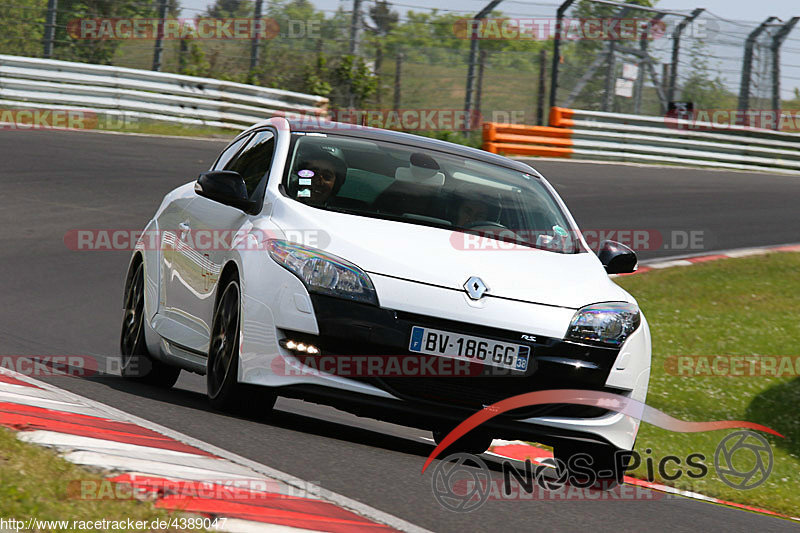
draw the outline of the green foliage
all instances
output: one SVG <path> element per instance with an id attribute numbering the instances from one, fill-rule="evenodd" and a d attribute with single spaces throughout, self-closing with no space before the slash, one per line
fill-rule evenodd
<path id="1" fill-rule="evenodd" d="M 339 89 L 339 95 L 340 105 L 346 105 L 347 96 L 352 93 L 354 107 L 359 108 L 363 106 L 364 101 L 376 91 L 377 87 L 377 79 L 370 70 L 362 57 L 349 55 L 344 55 L 340 59 L 337 65 L 332 71 L 332 79 L 335 87 Z"/>
<path id="2" fill-rule="evenodd" d="M 209 6 L 206 13 L 209 17 L 221 19 L 224 18 L 242 18 L 252 16 L 254 11 L 254 3 L 250 0 L 216 0 L 213 4 Z"/>
<path id="3" fill-rule="evenodd" d="M 392 31 L 399 21 L 399 14 L 395 11 L 391 10 L 391 6 L 386 0 L 377 0 L 369 9 L 369 15 L 375 26 L 367 26 L 368 30 L 375 35 L 380 37 L 384 37 Z"/>
<path id="4" fill-rule="evenodd" d="M 18 0 L 14 2 L 0 3 L 0 18 L 3 22 L 3 29 L 0 33 L 0 53 L 7 54 L 29 56 L 36 56 L 41 54 L 43 49 L 42 41 L 44 33 L 45 16 L 47 0 Z"/>
<path id="5" fill-rule="evenodd" d="M 112 64 L 115 53 L 123 41 L 110 39 L 87 40 L 70 35 L 67 30 L 68 23 L 77 19 L 94 18 L 108 18 L 147 17 L 152 18 L 157 16 L 155 4 L 149 3 L 145 4 L 138 0 L 60 0 L 58 5 L 59 11 L 57 18 L 56 43 L 54 54 L 57 59 L 100 64 Z"/>
<path id="6" fill-rule="evenodd" d="M 304 73 L 305 77 L 303 90 L 308 93 L 320 96 L 328 96 L 332 90 L 331 84 L 327 80 L 330 75 L 327 65 L 327 59 L 324 55 L 320 53 L 314 66 L 306 65 Z"/>
<path id="7" fill-rule="evenodd" d="M 180 63 L 180 73 L 193 76 L 209 76 L 210 65 L 201 46 L 191 38 L 187 38 L 181 42 Z"/>

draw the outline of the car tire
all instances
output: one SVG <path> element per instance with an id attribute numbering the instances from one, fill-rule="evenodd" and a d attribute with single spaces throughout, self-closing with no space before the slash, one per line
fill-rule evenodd
<path id="1" fill-rule="evenodd" d="M 144 270 L 141 258 L 137 258 L 131 265 L 125 296 L 122 327 L 120 339 L 121 367 L 121 375 L 130 380 L 144 383 L 164 388 L 171 388 L 177 381 L 181 372 L 180 368 L 165 364 L 152 358 L 148 351 L 146 344 L 144 326 Z"/>
<path id="2" fill-rule="evenodd" d="M 267 389 L 238 383 L 239 349 L 241 321 L 241 295 L 238 279 L 233 276 L 220 284 L 221 292 L 214 311 L 206 376 L 208 398 L 213 408 L 223 411 L 263 416 L 270 412 L 276 400 L 276 396 Z"/>
<path id="3" fill-rule="evenodd" d="M 462 436 L 445 450 L 444 454 L 463 453 L 467 453 L 475 455 L 479 455 L 485 452 L 490 448 L 493 439 L 488 434 L 484 433 L 477 429 L 475 429 Z M 434 440 L 438 446 L 446 438 L 453 428 L 446 427 L 437 428 L 432 431 Z"/>
<path id="4" fill-rule="evenodd" d="M 557 469 L 565 468 L 567 474 L 566 478 L 572 486 L 608 491 L 612 490 L 623 482 L 625 471 L 630 459 L 630 453 L 626 453 L 611 445 L 586 445 L 568 443 L 557 445 L 554 449 L 554 457 L 557 462 Z M 580 455 L 585 460 L 578 464 L 572 462 Z M 588 464 L 590 458 L 592 464 Z M 587 471 L 591 473 L 587 476 Z"/>

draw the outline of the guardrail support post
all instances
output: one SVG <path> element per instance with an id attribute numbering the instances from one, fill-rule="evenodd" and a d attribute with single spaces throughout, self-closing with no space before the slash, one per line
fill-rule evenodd
<path id="1" fill-rule="evenodd" d="M 560 59 L 560 50 L 561 44 L 563 19 L 566 12 L 576 0 L 565 0 L 559 7 L 557 11 L 556 24 L 556 29 L 553 44 L 553 53 L 551 75 L 550 108 L 557 107 L 557 94 Z"/>
<path id="2" fill-rule="evenodd" d="M 640 49 L 643 53 L 642 58 L 639 64 L 639 69 L 634 91 L 634 114 L 641 114 L 641 108 L 645 75 L 645 68 L 648 62 L 652 61 L 647 53 L 648 47 L 648 42 L 652 30 L 663 18 L 667 14 L 663 13 L 658 13 L 648 22 L 644 32 L 640 40 Z M 657 83 L 654 79 L 654 84 Z"/>
<path id="3" fill-rule="evenodd" d="M 573 87 L 567 98 L 562 104 L 563 107 L 571 107 L 573 101 L 577 98 L 594 75 L 596 71 L 603 62 L 609 61 L 615 50 L 616 44 L 612 41 L 605 46 L 604 50 L 597 55 L 595 59 L 586 70 L 581 78 Z M 625 17 L 631 8 L 626 6 L 621 8 L 614 16 L 614 18 L 621 19 Z M 603 105 L 606 105 L 604 96 Z M 609 83 L 608 77 L 605 83 Z"/>
<path id="4" fill-rule="evenodd" d="M 678 70 L 678 65 L 680 49 L 680 41 L 681 35 L 686 26 L 691 23 L 705 11 L 703 8 L 696 9 L 680 23 L 673 34 L 673 44 L 669 84 L 668 86 L 667 97 L 668 102 L 674 101 L 676 89 Z"/>
<path id="5" fill-rule="evenodd" d="M 487 54 L 486 50 L 481 50 L 479 56 L 477 82 L 475 92 L 475 100 L 474 113 L 475 117 L 467 116 L 464 119 L 469 121 L 469 128 L 480 127 L 480 123 L 475 124 L 476 120 L 481 119 L 481 109 L 482 89 L 486 58 Z"/>
<path id="6" fill-rule="evenodd" d="M 404 58 L 403 53 L 398 51 L 396 54 L 395 63 L 395 74 L 393 96 L 393 108 L 395 111 L 399 111 L 401 103 L 401 90 L 402 86 L 401 83 L 402 65 Z"/>
<path id="7" fill-rule="evenodd" d="M 536 121 L 538 126 L 544 126 L 544 109 L 546 85 L 546 68 L 547 54 L 546 49 L 542 48 L 540 51 L 539 70 L 539 79 L 537 99 Z"/>
<path id="8" fill-rule="evenodd" d="M 254 34 L 252 38 L 250 64 L 250 72 L 254 71 L 259 61 L 259 43 L 262 26 L 262 8 L 263 0 L 256 0 L 254 8 Z"/>
<path id="9" fill-rule="evenodd" d="M 160 71 L 161 67 L 163 51 L 163 41 L 165 20 L 167 11 L 167 0 L 159 0 L 158 11 L 158 18 L 159 16 L 157 34 L 154 47 L 154 53 L 152 67 L 152 71 Z"/>
<path id="10" fill-rule="evenodd" d="M 493 0 L 487 5 L 469 21 L 467 29 L 470 42 L 470 50 L 468 62 L 468 68 L 466 84 L 464 110 L 464 116 L 469 118 L 471 113 L 475 72 L 479 46 L 478 37 L 477 33 L 479 21 L 485 18 L 502 0 Z"/>
<path id="11" fill-rule="evenodd" d="M 777 17 L 773 16 L 768 18 L 749 34 L 746 40 L 745 45 L 744 55 L 738 105 L 739 110 L 745 112 L 749 110 L 750 89 L 752 72 L 753 55 L 753 51 L 756 40 L 760 35 Z"/>
<path id="12" fill-rule="evenodd" d="M 355 55 L 358 49 L 358 39 L 360 31 L 361 17 L 361 0 L 353 0 L 353 9 L 351 21 L 349 46 L 348 51 L 348 55 Z"/>
<path id="13" fill-rule="evenodd" d="M 44 46 L 43 57 L 47 59 L 52 58 L 55 34 L 57 11 L 57 0 L 48 0 L 44 40 Z"/>
<path id="14" fill-rule="evenodd" d="M 782 112 L 782 108 L 780 92 L 780 48 L 788 35 L 800 20 L 800 17 L 794 17 L 789 21 L 783 25 L 773 37 L 771 46 L 772 58 L 772 109 L 779 114 L 776 118 L 775 129 L 779 131 Z"/>
<path id="15" fill-rule="evenodd" d="M 607 112 L 613 112 L 616 75 L 616 58 L 615 53 L 616 45 L 614 41 L 610 41 L 608 46 L 607 63 L 607 67 L 604 92 L 602 106 L 602 111 Z"/>

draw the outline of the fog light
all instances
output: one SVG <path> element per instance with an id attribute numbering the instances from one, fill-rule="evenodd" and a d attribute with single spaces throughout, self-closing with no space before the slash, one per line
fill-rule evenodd
<path id="1" fill-rule="evenodd" d="M 313 345 L 288 339 L 282 339 L 279 343 L 282 347 L 293 352 L 297 353 L 301 353 L 314 355 L 321 354 L 320 349 Z"/>

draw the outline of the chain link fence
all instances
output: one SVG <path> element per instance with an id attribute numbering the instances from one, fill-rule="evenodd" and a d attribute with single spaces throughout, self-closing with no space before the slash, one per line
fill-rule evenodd
<path id="1" fill-rule="evenodd" d="M 576 0 L 564 10 L 559 55 L 552 54 L 557 33 L 557 4 L 519 0 L 499 2 L 478 22 L 473 12 L 437 10 L 428 6 L 368 0 L 341 3 L 339 10 L 321 10 L 308 3 L 286 1 L 224 2 L 236 8 L 229 12 L 181 8 L 177 1 L 120 0 L 116 2 L 61 0 L 0 0 L 0 21 L 7 30 L 0 38 L 0 53 L 40 57 L 46 54 L 48 28 L 53 28 L 51 58 L 145 69 L 152 69 L 159 31 L 163 32 L 158 67 L 162 70 L 243 82 L 330 97 L 332 112 L 343 109 L 416 111 L 415 124 L 426 110 L 436 114 L 425 128 L 460 132 L 483 120 L 532 124 L 546 122 L 547 104 L 591 110 L 662 116 L 670 110 L 670 102 L 693 102 L 695 109 L 741 109 L 744 86 L 748 109 L 776 109 L 774 94 L 778 91 L 777 109 L 800 106 L 800 98 L 793 80 L 800 80 L 800 39 L 792 37 L 786 21 L 771 20 L 752 40 L 752 63 L 745 77 L 748 38 L 761 23 L 729 20 L 708 11 L 673 11 L 587 0 Z M 124 36 L 118 21 L 148 20 L 153 28 L 137 37 Z M 208 19 L 242 21 L 241 31 L 211 24 L 209 33 L 198 32 L 200 21 Z M 423 129 L 403 122 L 393 123 L 385 112 L 376 125 L 399 129 Z M 175 25 L 157 26 L 163 9 Z M 469 80 L 471 98 L 465 102 Z"/>

